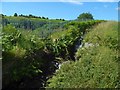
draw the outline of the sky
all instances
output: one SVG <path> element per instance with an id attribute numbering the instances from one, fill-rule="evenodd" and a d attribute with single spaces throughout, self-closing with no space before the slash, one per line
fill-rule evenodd
<path id="1" fill-rule="evenodd" d="M 2 5 L 2 10 L 0 10 L 0 13 L 2 13 L 9 16 L 12 15 L 14 15 L 14 13 L 22 14 L 27 15 L 32 14 L 32 15 L 48 17 L 48 18 L 53 19 L 60 18 L 68 20 L 73 20 L 77 18 L 81 13 L 86 12 L 90 12 L 94 17 L 94 19 L 111 20 L 118 20 L 118 12 L 120 9 L 118 6 L 118 2 L 113 2 L 116 0 L 109 0 L 111 2 L 102 2 L 103 1 L 101 0 L 98 1 L 102 1 L 100 2 L 79 2 L 74 0 L 74 1 L 72 0 L 68 2 L 68 1 L 61 0 L 58 2 L 4 2 L 3 0 Z M 105 1 L 107 1 L 107 0 L 103 0 Z"/>
<path id="2" fill-rule="evenodd" d="M 60 1 L 65 2 L 70 2 L 74 3 L 85 2 L 118 2 L 120 0 L 0 0 L 3 2 L 62 2 Z"/>

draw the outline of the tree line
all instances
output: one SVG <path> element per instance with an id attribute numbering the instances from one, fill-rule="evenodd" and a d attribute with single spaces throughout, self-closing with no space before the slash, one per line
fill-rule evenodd
<path id="1" fill-rule="evenodd" d="M 24 17 L 31 18 L 35 18 L 46 19 L 50 19 L 48 17 L 40 16 L 36 16 L 31 14 L 27 15 L 23 15 L 23 14 L 18 15 L 17 13 L 14 13 L 15 18 L 16 17 L 20 16 L 18 17 Z M 55 20 L 60 20 L 65 21 L 65 19 L 63 19 L 59 18 L 61 19 L 57 19 Z"/>

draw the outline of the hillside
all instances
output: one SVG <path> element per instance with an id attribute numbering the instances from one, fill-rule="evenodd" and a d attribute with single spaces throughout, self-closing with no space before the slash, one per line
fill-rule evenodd
<path id="1" fill-rule="evenodd" d="M 38 88 L 36 89 L 43 88 L 68 88 L 66 87 L 73 88 L 82 88 L 86 87 L 99 88 L 105 87 L 106 88 L 116 88 L 119 86 L 118 73 L 118 65 L 117 67 L 118 59 L 117 54 L 118 48 L 117 27 L 118 26 L 117 22 L 101 20 L 85 20 L 79 21 L 81 20 L 75 20 L 69 21 L 61 19 L 52 20 L 47 18 L 32 17 L 14 16 L 3 16 L 1 23 L 3 27 L 2 38 L 2 50 L 3 74 L 2 72 L 3 78 L 3 89 L 14 88 Z M 79 46 L 77 49 L 76 46 Z M 80 44 L 82 47 L 80 48 Z"/>
<path id="2" fill-rule="evenodd" d="M 43 17 L 45 18 L 41 18 L 40 16 L 40 18 L 35 16 L 33 17 L 25 15 L 27 16 L 10 16 L 2 15 L 2 21 L 4 21 L 0 23 L 4 26 L 7 26 L 5 25 L 10 24 L 14 26 L 19 30 L 25 30 L 34 31 L 34 30 L 39 32 L 39 33 L 42 39 L 43 38 L 47 36 L 54 32 L 59 31 L 61 31 L 61 27 L 62 29 L 65 23 L 66 24 L 68 22 L 70 22 L 63 19 L 50 19 Z"/>
<path id="3" fill-rule="evenodd" d="M 48 81 L 48 88 L 118 88 L 120 84 L 119 83 L 119 77 L 118 75 L 119 71 L 118 62 L 119 64 L 118 57 L 118 23 L 109 21 L 110 22 L 105 22 L 98 25 L 89 31 L 85 36 L 83 40 L 83 45 L 81 48 L 80 47 L 76 53 L 76 60 L 75 62 L 71 61 L 66 63 L 61 66 L 60 70 L 56 72 L 54 76 L 50 79 Z"/>

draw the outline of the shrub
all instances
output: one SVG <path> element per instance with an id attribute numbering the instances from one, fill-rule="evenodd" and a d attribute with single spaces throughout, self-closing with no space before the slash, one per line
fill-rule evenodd
<path id="1" fill-rule="evenodd" d="M 11 83 L 12 82 L 21 80 L 24 77 L 30 77 L 30 78 L 34 76 L 35 75 L 37 75 L 42 72 L 41 69 L 43 64 L 43 59 L 41 55 L 41 53 L 43 53 L 44 44 L 42 40 L 38 37 L 34 35 L 31 33 L 24 35 L 19 30 L 15 30 L 17 29 L 11 25 L 8 25 L 4 27 L 3 30 L 2 35 L 3 33 L 2 44 L 2 53 L 3 69 L 3 86 L 4 86 Z"/>

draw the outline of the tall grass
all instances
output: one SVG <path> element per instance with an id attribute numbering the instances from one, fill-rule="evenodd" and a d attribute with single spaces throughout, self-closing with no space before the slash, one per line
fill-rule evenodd
<path id="1" fill-rule="evenodd" d="M 98 25 L 86 34 L 84 40 L 83 40 L 84 42 L 82 43 L 91 43 L 95 45 L 88 47 L 84 47 L 84 46 L 78 50 L 76 54 L 77 60 L 78 61 L 67 63 L 62 65 L 60 70 L 56 72 L 54 76 L 50 79 L 48 81 L 48 87 L 46 88 L 118 88 L 120 84 L 118 66 L 118 44 L 118 26 L 117 22 L 105 22 Z M 96 42 L 99 45 L 95 46 Z"/>

